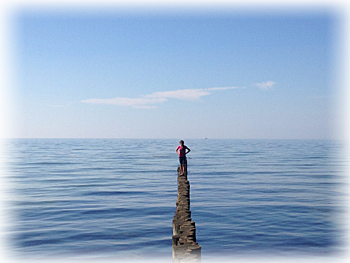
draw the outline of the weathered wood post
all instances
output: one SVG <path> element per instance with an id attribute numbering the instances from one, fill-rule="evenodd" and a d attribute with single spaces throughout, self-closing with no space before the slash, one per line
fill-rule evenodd
<path id="1" fill-rule="evenodd" d="M 196 235 L 195 222 L 191 220 L 190 201 L 190 185 L 187 179 L 187 161 L 185 167 L 185 171 L 184 175 L 180 176 L 180 167 L 178 167 L 178 193 L 177 198 L 175 215 L 173 221 L 172 253 L 172 258 L 173 262 L 177 263 L 188 262 L 200 262 L 201 258 L 201 247 L 196 241 Z"/>

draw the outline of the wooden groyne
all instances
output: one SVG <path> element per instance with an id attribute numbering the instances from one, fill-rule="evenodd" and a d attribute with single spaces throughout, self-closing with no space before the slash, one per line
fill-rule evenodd
<path id="1" fill-rule="evenodd" d="M 178 167 L 178 192 L 176 205 L 176 209 L 173 221 L 172 253 L 172 258 L 173 262 L 177 263 L 188 262 L 200 262 L 201 258 L 201 247 L 196 241 L 196 233 L 195 222 L 191 220 L 190 201 L 190 185 L 187 179 L 187 164 L 185 167 L 185 174 L 180 176 L 180 167 Z"/>

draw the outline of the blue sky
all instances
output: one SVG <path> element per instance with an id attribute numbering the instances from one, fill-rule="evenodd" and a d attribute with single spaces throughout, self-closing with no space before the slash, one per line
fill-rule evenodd
<path id="1" fill-rule="evenodd" d="M 15 74 L 14 95 L 16 99 L 15 130 L 12 137 L 57 138 L 220 138 L 247 139 L 331 139 L 335 137 L 334 131 L 336 110 L 332 105 L 337 94 L 335 64 L 338 15 L 331 10 L 322 9 L 272 12 L 228 9 L 197 12 L 179 10 L 160 12 L 115 9 L 113 10 L 79 11 L 57 10 L 53 11 L 22 9 L 15 14 Z"/>

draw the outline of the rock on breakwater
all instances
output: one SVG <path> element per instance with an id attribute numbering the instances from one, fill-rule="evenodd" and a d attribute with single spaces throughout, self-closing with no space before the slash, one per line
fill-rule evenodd
<path id="1" fill-rule="evenodd" d="M 188 262 L 200 262 L 201 258 L 201 247 L 196 241 L 196 233 L 195 222 L 191 220 L 190 201 L 190 185 L 187 179 L 187 165 L 185 165 L 185 171 L 184 175 L 180 175 L 180 167 L 178 167 L 178 192 L 176 205 L 176 209 L 173 221 L 172 254 L 172 258 L 173 262 L 177 263 Z"/>

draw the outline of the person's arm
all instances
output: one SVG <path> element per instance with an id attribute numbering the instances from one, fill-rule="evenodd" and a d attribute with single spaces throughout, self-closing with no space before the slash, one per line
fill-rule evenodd
<path id="1" fill-rule="evenodd" d="M 177 147 L 176 152 L 179 156 L 180 155 L 179 151 L 178 153 L 179 147 Z"/>
<path id="2" fill-rule="evenodd" d="M 184 154 L 187 154 L 191 151 L 186 145 L 187 152 Z"/>

